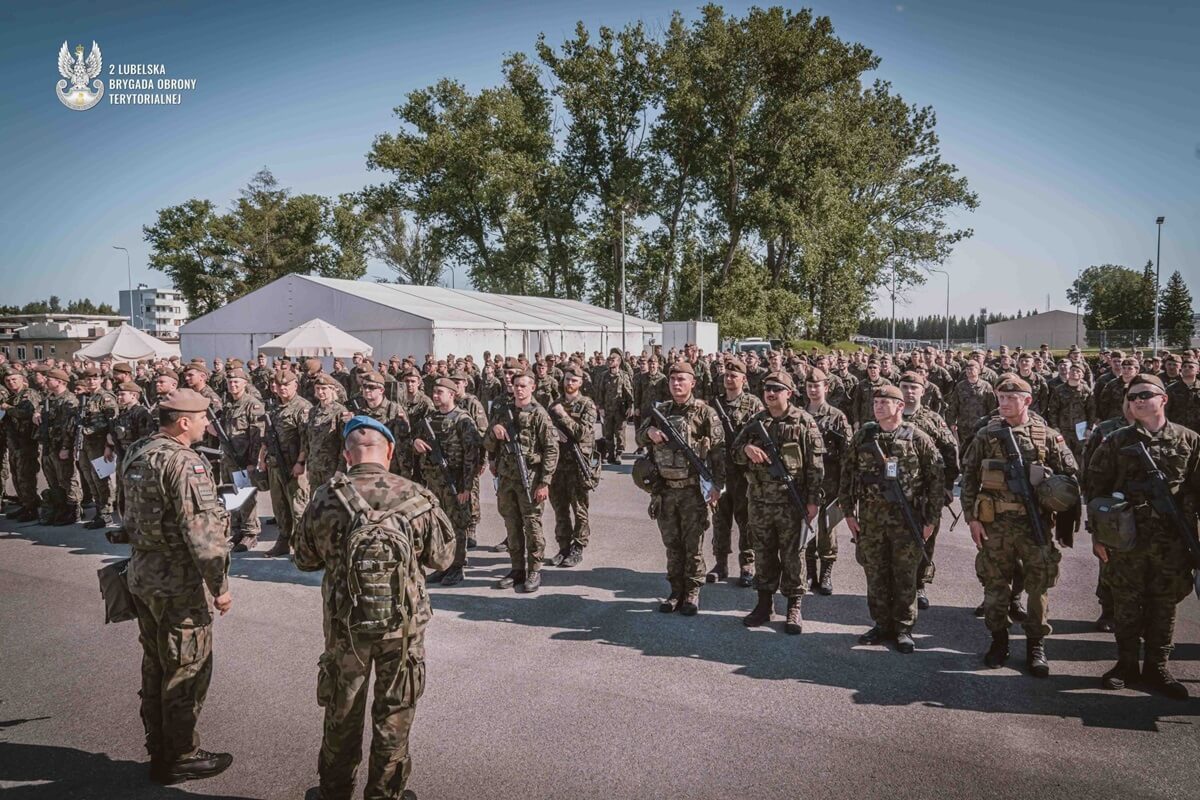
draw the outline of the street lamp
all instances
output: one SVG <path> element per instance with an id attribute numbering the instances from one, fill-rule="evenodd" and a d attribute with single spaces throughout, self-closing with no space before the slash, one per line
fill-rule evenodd
<path id="1" fill-rule="evenodd" d="M 949 337 L 950 295 L 950 277 L 947 271 L 939 269 L 929 269 L 930 272 L 943 274 L 946 278 L 946 301 L 945 324 L 945 332 L 944 337 L 943 350 L 948 350 Z"/>
<path id="2" fill-rule="evenodd" d="M 130 306 L 130 324 L 136 326 L 133 319 L 134 309 L 134 299 L 132 293 L 131 268 L 130 263 L 130 255 L 127 248 L 120 246 L 112 246 L 113 249 L 124 251 L 126 256 L 127 264 L 127 284 Z"/>
<path id="3" fill-rule="evenodd" d="M 1155 291 L 1153 300 L 1154 304 L 1154 353 L 1156 356 L 1160 348 L 1159 335 L 1159 288 L 1161 253 L 1161 234 L 1162 226 L 1165 220 L 1165 216 L 1159 216 L 1156 220 L 1158 230 L 1157 241 L 1158 239 L 1156 258 Z"/>

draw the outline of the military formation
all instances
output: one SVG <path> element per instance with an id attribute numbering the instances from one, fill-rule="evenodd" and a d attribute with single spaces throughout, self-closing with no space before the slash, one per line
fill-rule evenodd
<path id="1" fill-rule="evenodd" d="M 459 584 L 470 569 L 470 552 L 482 546 L 508 554 L 510 566 L 494 588 L 528 594 L 540 591 L 543 570 L 578 567 L 591 540 L 590 493 L 615 474 L 601 465 L 628 463 L 664 545 L 667 587 L 659 612 L 696 615 L 704 585 L 728 581 L 756 591 L 746 627 L 770 624 L 784 595 L 783 632 L 802 634 L 804 594 L 833 595 L 842 522 L 866 579 L 870 628 L 859 641 L 911 654 L 920 612 L 931 607 L 937 542 L 960 523 L 975 545 L 981 616 L 990 638 L 981 661 L 993 669 L 1007 664 L 1013 623 L 1025 630 L 1025 671 L 1037 678 L 1051 674 L 1050 601 L 1063 552 L 1085 527 L 1097 562 L 1098 629 L 1115 634 L 1118 662 L 1101 677 L 1105 689 L 1138 685 L 1181 699 L 1189 692 L 1169 671 L 1177 604 L 1200 585 L 1196 521 L 1200 498 L 1200 400 L 1196 353 L 1107 352 L 1091 365 L 1075 347 L 1057 361 L 1046 346 L 1036 351 L 794 352 L 703 353 L 692 345 L 680 350 L 474 357 L 335 360 L 329 373 L 319 359 L 225 359 L 139 363 L 0 363 L 0 475 L 13 485 L 8 518 L 57 526 L 81 523 L 133 548 L 128 575 L 144 647 L 142 713 L 153 778 L 167 784 L 219 773 L 233 756 L 201 750 L 194 729 L 211 675 L 211 611 L 229 611 L 228 554 L 258 549 L 263 523 L 253 502 L 223 501 L 250 486 L 270 495 L 277 536 L 266 557 L 291 556 L 301 570 L 323 570 L 324 640 L 317 687 L 326 720 L 319 764 L 322 798 L 349 797 L 359 759 L 368 675 L 388 686 L 372 707 L 375 734 L 368 767 L 368 796 L 400 797 L 410 770 L 406 738 L 425 682 L 423 632 L 431 612 L 427 586 Z M 477 542 L 484 474 L 491 478 L 506 538 L 495 546 Z M 555 523 L 549 550 L 542 518 L 548 500 Z M 711 524 L 710 567 L 703 542 Z"/>

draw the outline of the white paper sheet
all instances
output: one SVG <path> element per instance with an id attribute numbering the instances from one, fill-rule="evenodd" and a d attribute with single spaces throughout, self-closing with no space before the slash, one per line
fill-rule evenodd
<path id="1" fill-rule="evenodd" d="M 98 477 L 103 480 L 115 473 L 116 469 L 116 461 L 115 456 L 112 461 L 107 461 L 102 455 L 91 461 Z"/>
<path id="2" fill-rule="evenodd" d="M 232 482 L 236 489 L 240 490 L 251 487 L 252 483 L 249 478 L 247 470 L 239 470 L 233 472 L 231 475 Z"/>
<path id="3" fill-rule="evenodd" d="M 1082 421 L 1075 424 L 1076 439 L 1081 442 L 1085 441 L 1085 436 L 1088 426 L 1087 421 Z"/>
<path id="4" fill-rule="evenodd" d="M 222 499 L 224 506 L 227 511 L 239 511 L 248 500 L 256 495 L 256 491 L 254 487 L 247 488 L 241 488 L 232 493 L 222 495 Z"/>

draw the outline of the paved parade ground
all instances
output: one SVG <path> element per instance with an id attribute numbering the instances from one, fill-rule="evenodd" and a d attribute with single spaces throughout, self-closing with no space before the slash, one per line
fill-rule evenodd
<path id="1" fill-rule="evenodd" d="M 1200 699 L 1179 703 L 1137 691 L 1103 692 L 1099 676 L 1116 660 L 1112 636 L 1093 631 L 1095 562 L 1086 546 L 1065 553 L 1060 584 L 1051 594 L 1050 679 L 1038 681 L 1015 669 L 985 670 L 979 661 L 989 636 L 971 611 L 982 599 L 965 524 L 940 539 L 932 608 L 918 620 L 915 655 L 855 643 L 869 625 L 862 574 L 843 526 L 834 597 L 806 596 L 804 635 L 786 636 L 779 617 L 770 628 L 747 630 L 739 620 L 754 604 L 754 590 L 727 585 L 705 587 L 698 617 L 659 614 L 655 606 L 666 589 L 663 548 L 626 466 L 609 469 L 593 499 L 593 543 L 577 569 L 546 568 L 543 589 L 533 596 L 494 590 L 490 584 L 508 569 L 507 555 L 477 549 L 466 582 L 454 588 L 432 588 L 435 618 L 428 630 L 428 689 L 419 704 L 412 742 L 414 770 L 410 785 L 421 798 L 1038 798 L 1178 798 L 1197 797 Z M 234 766 L 217 778 L 165 789 L 148 781 L 137 707 L 140 653 L 135 622 L 104 626 L 95 570 L 128 551 L 81 527 L 51 528 L 0 521 L 0 794 L 13 800 L 84 798 L 302 798 L 314 785 L 322 716 L 315 699 L 316 665 L 322 642 L 319 575 L 298 573 L 289 561 L 262 558 L 275 532 L 269 525 L 258 551 L 233 557 L 233 612 L 215 623 L 215 675 L 199 727 L 202 747 L 234 753 Z M 1194 596 L 1182 604 L 1173 672 L 1200 696 L 1200 613 Z M 489 481 L 485 481 L 481 545 L 502 538 Z M 1015 626 L 1012 665 L 1023 665 L 1024 640 Z"/>

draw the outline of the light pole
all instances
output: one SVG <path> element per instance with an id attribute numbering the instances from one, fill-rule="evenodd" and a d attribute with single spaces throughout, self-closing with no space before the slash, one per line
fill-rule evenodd
<path id="1" fill-rule="evenodd" d="M 1080 269 L 1077 275 L 1077 280 L 1075 285 L 1077 297 L 1075 305 L 1076 309 L 1075 338 L 1075 344 L 1079 346 L 1080 298 L 1081 300 L 1079 290 L 1082 273 L 1082 269 Z"/>
<path id="2" fill-rule="evenodd" d="M 124 251 L 126 256 L 127 264 L 127 283 L 130 306 L 130 324 L 136 326 L 133 319 L 134 309 L 134 299 L 132 293 L 131 268 L 130 263 L 130 255 L 127 248 L 120 246 L 112 246 L 113 249 Z"/>
<path id="3" fill-rule="evenodd" d="M 620 211 L 620 240 L 618 249 L 620 273 L 621 317 L 621 339 L 622 343 L 621 358 L 624 359 L 627 352 L 626 339 L 626 295 L 625 272 L 625 207 L 623 202 Z"/>
<path id="4" fill-rule="evenodd" d="M 1158 231 L 1157 238 L 1156 268 L 1155 277 L 1155 291 L 1153 300 L 1154 304 L 1154 353 L 1156 356 L 1160 348 L 1159 335 L 1159 290 L 1161 251 L 1161 234 L 1162 226 L 1165 220 L 1165 216 L 1158 216 L 1156 222 Z"/>
<path id="5" fill-rule="evenodd" d="M 950 277 L 948 271 L 937 269 L 930 269 L 929 272 L 939 273 L 945 275 L 946 279 L 946 302 L 945 325 L 945 332 L 944 337 L 943 350 L 948 350 L 949 336 L 950 284 Z"/>

